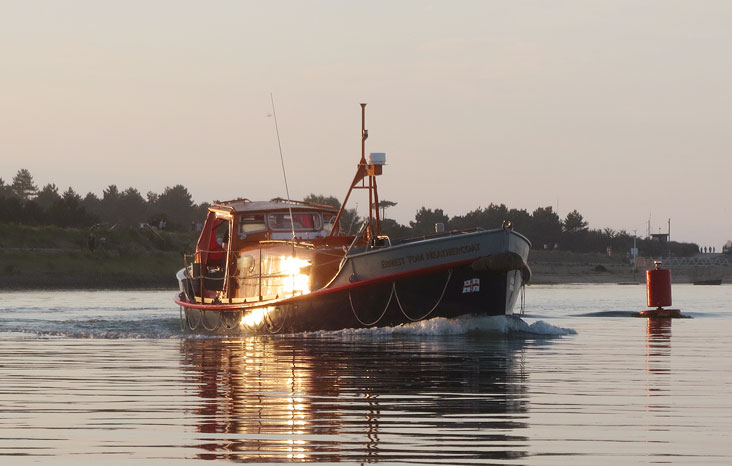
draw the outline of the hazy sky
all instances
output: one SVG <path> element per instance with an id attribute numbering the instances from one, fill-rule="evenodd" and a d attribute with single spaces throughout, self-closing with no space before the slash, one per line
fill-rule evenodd
<path id="1" fill-rule="evenodd" d="M 157 192 L 179 183 L 188 187 L 197 202 L 244 197 L 258 200 L 285 195 L 269 94 L 274 94 L 291 195 L 300 199 L 312 192 L 343 198 L 360 155 L 360 102 L 367 102 L 368 151 L 388 153 L 385 174 L 379 179 L 381 197 L 399 203 L 386 214 L 406 224 L 423 204 L 454 216 L 493 202 L 531 211 L 540 206 L 553 206 L 563 219 L 572 208 L 580 211 L 595 229 L 607 227 L 645 234 L 650 215 L 654 233 L 671 219 L 672 239 L 720 247 L 732 236 L 729 178 L 732 173 L 732 1 L 291 1 L 0 1 L 0 176 L 8 183 L 20 168 L 29 168 L 39 186 L 50 183 L 100 195 L 107 185 Z"/>

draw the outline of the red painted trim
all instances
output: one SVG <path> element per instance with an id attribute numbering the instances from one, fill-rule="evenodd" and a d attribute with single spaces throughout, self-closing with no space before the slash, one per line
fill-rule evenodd
<path id="1" fill-rule="evenodd" d="M 179 305 L 187 308 L 203 310 L 222 310 L 235 311 L 253 308 L 252 303 L 243 303 L 221 304 L 205 304 L 193 303 L 186 301 L 181 301 L 177 296 L 174 298 L 174 302 Z"/>
<path id="2" fill-rule="evenodd" d="M 174 300 L 176 304 L 188 308 L 205 310 L 237 311 L 241 310 L 258 308 L 290 303 L 299 301 L 313 297 L 318 297 L 333 293 L 344 291 L 349 291 L 356 288 L 375 285 L 423 275 L 448 269 L 468 265 L 477 260 L 477 257 L 460 261 L 444 264 L 386 275 L 385 275 L 332 288 L 323 288 L 307 294 L 293 297 L 276 300 L 262 301 L 254 301 L 245 303 L 219 304 L 205 304 L 193 303 L 181 300 L 176 296 Z"/>

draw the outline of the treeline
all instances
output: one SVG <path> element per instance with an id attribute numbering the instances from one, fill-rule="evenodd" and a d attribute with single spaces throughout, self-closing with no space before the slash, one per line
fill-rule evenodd
<path id="1" fill-rule="evenodd" d="M 551 206 L 537 208 L 531 213 L 523 209 L 510 209 L 503 204 L 498 205 L 491 203 L 487 208 L 478 208 L 464 215 L 450 217 L 441 209 L 420 208 L 409 225 L 403 225 L 386 217 L 384 209 L 398 204 L 390 201 L 381 201 L 382 211 L 382 232 L 393 238 L 405 238 L 415 236 L 434 234 L 436 224 L 441 223 L 449 230 L 463 230 L 476 228 L 493 229 L 503 225 L 504 221 L 510 221 L 514 229 L 529 238 L 534 249 L 563 250 L 572 252 L 626 254 L 635 244 L 641 255 L 654 257 L 670 255 L 677 256 L 691 256 L 699 253 L 697 244 L 672 242 L 663 243 L 656 240 L 636 238 L 624 230 L 617 231 L 610 228 L 598 229 L 589 229 L 588 223 L 578 211 L 574 210 L 561 219 Z M 304 200 L 339 207 L 340 203 L 334 196 L 310 195 Z M 361 220 L 353 210 L 344 216 L 342 225 L 344 229 L 360 224 Z"/>
<path id="2" fill-rule="evenodd" d="M 487 207 L 476 209 L 464 215 L 449 217 L 440 209 L 433 210 L 423 207 L 417 212 L 414 221 L 410 221 L 408 229 L 418 234 L 428 234 L 434 231 L 435 223 L 444 223 L 448 229 L 457 230 L 479 227 L 486 229 L 498 228 L 506 220 L 510 220 L 515 230 L 521 233 L 531 240 L 533 249 L 556 249 L 575 252 L 598 253 L 627 254 L 635 244 L 640 255 L 657 257 L 669 255 L 678 256 L 692 256 L 699 252 L 698 246 L 692 243 L 662 242 L 657 240 L 636 238 L 625 230 L 617 231 L 611 228 L 597 229 L 590 229 L 588 223 L 578 211 L 574 209 L 562 220 L 551 206 L 537 208 L 531 213 L 523 209 L 509 209 L 503 204 L 491 204 Z M 405 228 L 397 225 L 397 230 Z"/>
<path id="3" fill-rule="evenodd" d="M 84 228 L 100 223 L 127 225 L 147 224 L 175 231 L 191 230 L 191 226 L 203 222 L 209 203 L 195 204 L 189 191 L 182 185 L 168 187 L 160 194 L 149 192 L 144 196 L 136 189 L 130 188 L 120 191 L 115 184 L 108 186 L 99 197 L 91 192 L 82 197 L 70 187 L 61 194 L 56 184 L 48 184 L 38 190 L 29 171 L 21 168 L 8 185 L 0 177 L 0 223 L 12 223 Z M 578 252 L 606 252 L 610 250 L 615 254 L 626 254 L 634 244 L 634 236 L 625 231 L 590 229 L 581 214 L 575 210 L 562 219 L 550 207 L 539 207 L 530 213 L 523 209 L 510 209 L 504 205 L 491 204 L 484 208 L 478 208 L 463 215 L 450 217 L 441 209 L 421 208 L 407 226 L 386 217 L 386 209 L 397 203 L 383 200 L 382 205 L 382 232 L 396 239 L 435 233 L 435 224 L 442 223 L 448 229 L 458 230 L 478 227 L 489 229 L 500 227 L 506 219 L 511 221 L 515 229 L 530 239 L 535 249 L 557 249 Z M 697 244 L 672 242 L 666 243 L 648 239 L 636 239 L 641 256 L 690 256 L 699 252 Z M 357 228 L 361 221 L 354 209 L 350 209 L 343 215 L 342 226 L 347 230 Z M 310 194 L 305 201 L 341 207 L 336 197 Z"/>
<path id="4" fill-rule="evenodd" d="M 83 197 L 75 192 L 71 186 L 61 194 L 56 184 L 48 184 L 40 189 L 36 186 L 32 176 L 27 169 L 20 169 L 9 185 L 0 177 L 0 223 L 17 223 L 27 225 L 53 225 L 63 227 L 85 228 L 101 223 L 131 226 L 146 224 L 175 231 L 190 230 L 192 223 L 201 222 L 209 205 L 205 203 L 198 205 L 193 202 L 191 194 L 182 184 L 166 188 L 160 195 L 149 191 L 144 198 L 137 189 L 131 187 L 121 191 L 114 185 L 107 186 L 100 197 L 90 192 Z"/>

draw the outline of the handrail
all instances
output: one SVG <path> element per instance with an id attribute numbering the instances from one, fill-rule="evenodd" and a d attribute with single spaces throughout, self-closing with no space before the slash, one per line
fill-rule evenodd
<path id="1" fill-rule="evenodd" d="M 286 245 L 301 246 L 310 249 L 315 249 L 316 247 L 314 244 L 305 242 L 289 240 L 273 240 L 263 240 L 259 241 L 260 249 L 262 244 L 266 245 L 270 245 L 279 244 Z"/>
<path id="2" fill-rule="evenodd" d="M 276 282 L 266 283 L 274 279 L 285 279 L 293 275 L 280 269 L 265 273 L 263 268 L 268 255 L 267 250 L 275 250 L 280 252 L 271 255 L 285 255 L 289 256 L 289 252 L 285 253 L 281 248 L 290 245 L 294 248 L 310 251 L 317 249 L 314 244 L 288 240 L 265 240 L 259 242 L 258 248 L 246 252 L 256 260 L 253 265 L 256 269 L 249 269 L 252 273 L 248 272 L 240 276 L 235 265 L 230 266 L 228 272 L 223 266 L 224 275 L 217 277 L 208 275 L 208 268 L 202 264 L 195 274 L 193 264 L 197 264 L 195 260 L 196 256 L 202 252 L 221 252 L 221 250 L 212 251 L 206 250 L 201 250 L 193 254 L 184 254 L 185 274 L 188 279 L 201 281 L 199 290 L 207 289 L 205 285 L 204 278 L 209 285 L 213 282 L 219 283 L 223 281 L 231 285 L 234 281 L 240 286 L 245 286 L 248 290 L 243 297 L 248 300 L 252 299 L 264 301 L 270 298 L 263 296 L 264 288 L 279 288 L 283 284 Z M 340 260 L 346 255 L 339 249 L 340 254 L 324 253 Z M 195 297 L 201 297 L 203 292 L 199 291 Z M 318 265 L 332 264 L 331 260 Z M 256 292 L 252 287 L 256 287 Z"/>
<path id="3" fill-rule="evenodd" d="M 422 235 L 396 239 L 396 243 L 403 242 L 421 240 L 437 238 L 442 237 L 451 236 L 459 234 L 465 234 L 478 232 L 483 231 L 489 231 L 481 227 L 477 227 L 473 228 L 456 230 L 451 230 L 441 233 L 433 233 Z"/>
<path id="4" fill-rule="evenodd" d="M 369 220 L 364 221 L 364 222 L 359 230 L 354 237 L 353 241 L 352 242 L 346 251 L 345 256 L 347 257 L 351 251 L 355 246 L 359 239 L 362 238 L 366 230 L 369 225 Z"/>

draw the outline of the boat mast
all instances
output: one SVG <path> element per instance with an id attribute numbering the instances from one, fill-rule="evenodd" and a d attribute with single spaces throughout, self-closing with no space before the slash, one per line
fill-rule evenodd
<path id="1" fill-rule="evenodd" d="M 379 218 L 378 203 L 379 205 L 375 168 L 367 163 L 365 155 L 365 143 L 368 136 L 368 131 L 365 127 L 365 111 L 366 103 L 361 104 L 362 114 L 362 138 L 361 159 L 360 163 L 364 165 L 368 174 L 369 182 L 369 229 L 368 233 L 369 238 L 373 237 L 375 232 L 376 235 L 381 235 L 380 216 Z"/>
<path id="2" fill-rule="evenodd" d="M 362 124 L 361 127 L 361 157 L 358 165 L 356 174 L 342 205 L 334 221 L 330 236 L 333 236 L 339 228 L 341 218 L 353 189 L 369 189 L 369 218 L 367 236 L 369 239 L 381 234 L 378 193 L 376 178 L 382 171 L 382 164 L 377 164 L 369 163 L 366 158 L 365 146 L 368 135 L 368 131 L 365 127 L 365 111 L 366 103 L 361 103 Z M 368 176 L 368 184 L 363 180 Z"/>

